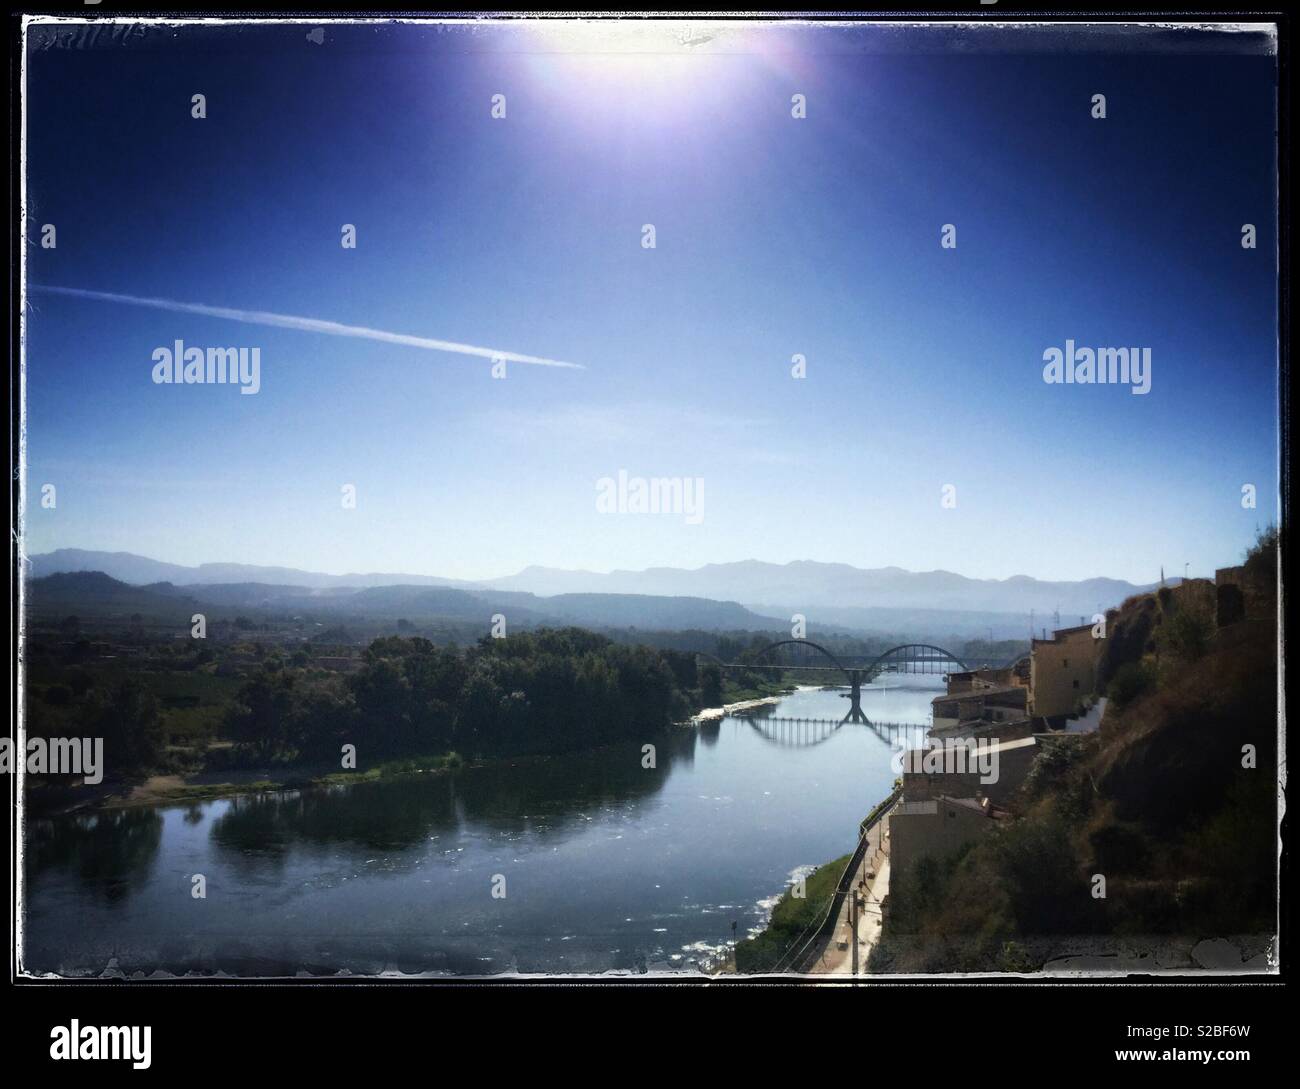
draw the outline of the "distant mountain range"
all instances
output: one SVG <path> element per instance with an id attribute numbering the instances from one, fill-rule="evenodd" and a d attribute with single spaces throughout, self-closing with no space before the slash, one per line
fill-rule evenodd
<path id="1" fill-rule="evenodd" d="M 1114 579 L 1096 578 L 1074 582 L 1049 582 L 1018 575 L 1004 580 L 973 579 L 947 571 L 912 572 L 898 567 L 864 569 L 845 564 L 802 561 L 780 564 L 751 560 L 707 565 L 697 569 L 653 568 L 638 572 L 618 570 L 607 574 L 529 567 L 513 576 L 482 583 L 496 589 L 525 589 L 541 595 L 582 592 L 688 595 L 738 601 L 758 611 L 823 610 L 929 610 L 1050 615 L 1059 608 L 1063 624 L 1080 615 L 1090 615 L 1149 588 Z"/>
<path id="2" fill-rule="evenodd" d="M 338 576 L 315 573 L 289 568 L 223 563 L 210 563 L 192 567 L 160 561 L 127 552 L 109 552 L 75 549 L 60 549 L 52 552 L 29 556 L 31 577 L 42 577 L 49 574 L 88 571 L 100 571 L 120 581 L 137 585 L 168 582 L 178 585 L 244 583 L 264 583 L 317 588 L 340 587 L 358 588 L 399 584 L 472 586 L 476 584 L 419 575 L 358 574 Z"/>
<path id="3" fill-rule="evenodd" d="M 787 621 L 759 615 L 735 603 L 687 597 L 591 594 L 564 594 L 544 598 L 521 592 L 401 585 L 325 588 L 254 582 L 176 584 L 168 581 L 135 586 L 98 570 L 54 573 L 32 579 L 27 586 L 31 610 L 47 619 L 67 615 L 124 617 L 133 614 L 177 622 L 196 609 L 228 618 L 237 613 L 338 622 L 361 620 L 392 622 L 402 618 L 417 624 L 459 620 L 485 629 L 498 612 L 516 627 L 575 625 L 592 628 L 660 630 L 767 631 L 783 629 Z"/>
<path id="4" fill-rule="evenodd" d="M 864 569 L 845 564 L 804 561 L 776 564 L 752 560 L 704 566 L 696 569 L 666 568 L 600 573 L 529 566 L 513 576 L 476 582 L 421 575 L 376 573 L 331 575 L 288 568 L 218 563 L 187 567 L 127 553 L 62 549 L 29 557 L 32 577 L 79 571 L 101 571 L 122 582 L 143 585 L 165 582 L 178 586 L 263 585 L 320 590 L 439 587 L 484 594 L 522 593 L 550 600 L 560 595 L 634 595 L 655 598 L 690 598 L 737 606 L 787 620 L 791 613 L 817 611 L 826 621 L 856 627 L 881 610 L 1011 614 L 1027 617 L 1031 610 L 1044 620 L 1059 610 L 1063 626 L 1152 587 L 1106 578 L 1059 582 L 1016 576 L 1003 580 L 973 579 L 947 571 L 912 572 L 898 567 Z M 548 602 L 548 611 L 562 603 Z M 651 608 L 644 600 L 636 608 Z M 577 608 L 576 599 L 564 607 Z"/>

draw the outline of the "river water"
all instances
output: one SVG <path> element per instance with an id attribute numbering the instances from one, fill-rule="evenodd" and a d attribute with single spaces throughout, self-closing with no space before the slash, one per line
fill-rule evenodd
<path id="1" fill-rule="evenodd" d="M 863 689 L 863 709 L 873 723 L 912 724 L 909 732 L 844 723 L 849 702 L 840 691 L 802 690 L 750 715 L 676 730 L 656 741 L 656 768 L 645 769 L 640 745 L 325 789 L 253 795 L 189 805 L 124 809 L 27 823 L 24 965 L 28 971 L 75 975 L 175 973 L 254 975 L 575 973 L 701 971 L 738 937 L 762 927 L 771 904 L 795 875 L 853 850 L 858 822 L 892 789 L 891 736 L 921 740 L 941 678 L 899 675 Z M 193 897 L 194 875 L 203 875 L 206 897 Z"/>

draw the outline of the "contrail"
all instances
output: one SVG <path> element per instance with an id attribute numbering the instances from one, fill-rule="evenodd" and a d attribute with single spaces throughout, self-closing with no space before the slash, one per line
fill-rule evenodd
<path id="1" fill-rule="evenodd" d="M 64 295 L 227 319 L 244 323 L 292 329 L 334 336 L 351 337 L 516 363 L 585 370 L 585 365 L 490 348 L 345 324 L 312 318 L 261 311 L 245 310 L 51 285 L 28 284 L 29 288 Z"/>

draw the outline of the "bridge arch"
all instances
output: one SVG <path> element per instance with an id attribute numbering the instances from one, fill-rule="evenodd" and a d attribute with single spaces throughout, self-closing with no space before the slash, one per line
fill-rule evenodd
<path id="1" fill-rule="evenodd" d="M 956 663 L 963 672 L 969 671 L 969 667 L 960 657 L 945 648 L 930 644 L 909 643 L 896 646 L 882 653 L 867 668 L 874 671 L 891 656 L 901 651 L 914 651 L 923 650 L 937 652 L 934 661 L 946 660 Z"/>
<path id="2" fill-rule="evenodd" d="M 755 657 L 761 658 L 769 652 L 783 646 L 790 645 L 801 645 L 810 647 L 817 651 L 825 657 L 837 668 L 847 676 L 851 676 L 850 670 L 842 664 L 834 654 L 824 647 L 810 640 L 797 638 L 792 638 L 774 642 L 760 649 Z"/>
<path id="3" fill-rule="evenodd" d="M 759 649 L 754 658 L 760 659 L 771 651 L 786 645 L 802 645 L 810 647 L 825 657 L 847 677 L 852 678 L 852 671 L 841 662 L 834 654 L 824 647 L 810 640 L 804 639 L 792 638 L 773 642 Z M 744 665 L 756 668 L 779 668 L 779 664 L 767 665 L 757 660 L 741 663 L 725 663 L 715 656 L 706 652 L 696 651 L 697 657 L 704 658 L 724 668 L 729 666 Z"/>
<path id="4" fill-rule="evenodd" d="M 797 749 L 814 747 L 829 741 L 848 720 L 801 719 L 757 716 L 743 716 L 753 730 L 766 742 L 781 748 Z"/>

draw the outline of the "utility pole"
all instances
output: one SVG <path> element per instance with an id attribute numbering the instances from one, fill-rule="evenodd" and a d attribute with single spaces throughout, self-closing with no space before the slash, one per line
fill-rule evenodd
<path id="1" fill-rule="evenodd" d="M 851 933 L 850 938 L 852 954 L 852 975 L 856 977 L 859 972 L 859 957 L 858 932 L 859 912 L 861 901 L 859 891 L 855 888 L 852 893 L 852 898 L 850 906 Z"/>

